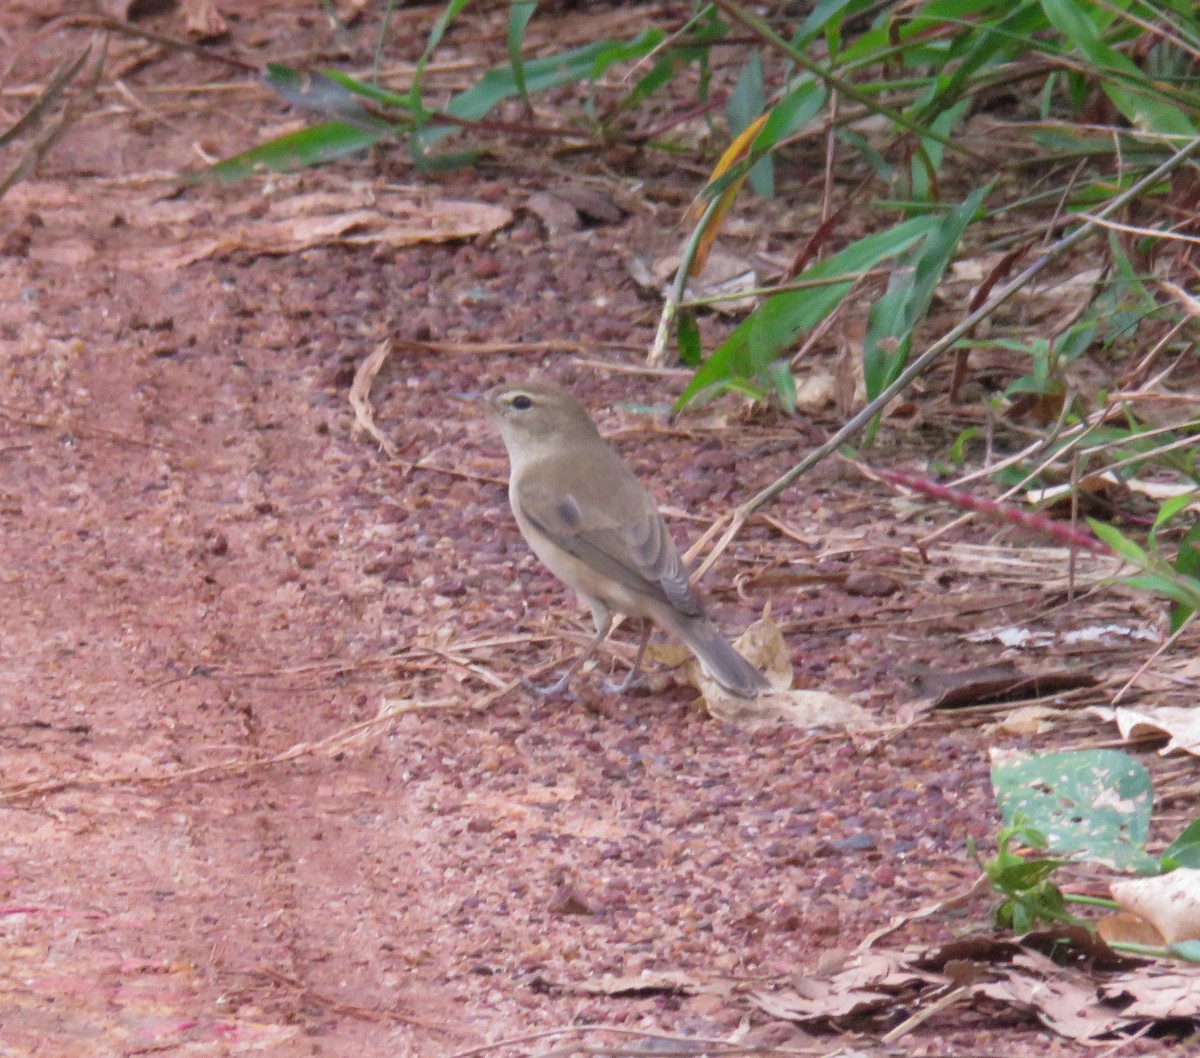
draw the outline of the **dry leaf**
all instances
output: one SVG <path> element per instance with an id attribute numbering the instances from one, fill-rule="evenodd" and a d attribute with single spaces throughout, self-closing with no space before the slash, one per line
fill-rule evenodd
<path id="1" fill-rule="evenodd" d="M 994 726 L 1005 734 L 1014 735 L 1022 735 L 1041 734 L 1053 729 L 1054 725 L 1053 720 L 1062 715 L 1063 711 L 1040 705 L 1028 705 L 1010 711 Z"/>
<path id="2" fill-rule="evenodd" d="M 752 309 L 758 298 L 748 293 L 759 286 L 759 276 L 751 263 L 733 254 L 715 249 L 710 255 L 703 271 L 689 279 L 684 294 L 684 300 L 690 300 L 722 296 L 722 300 L 712 302 L 708 307 L 714 311 L 728 316 L 740 316 Z M 630 262 L 630 274 L 639 285 L 646 289 L 657 293 L 670 284 L 680 264 L 680 254 L 672 254 L 658 259 L 650 266 L 636 258 Z M 728 295 L 746 294 L 742 298 Z"/>
<path id="3" fill-rule="evenodd" d="M 657 661 L 670 666 L 684 666 L 685 679 L 700 690 L 704 706 L 712 716 L 723 721 L 751 727 L 782 723 L 806 729 L 823 728 L 850 730 L 877 726 L 874 718 L 854 702 L 825 691 L 792 689 L 793 667 L 787 646 L 768 606 L 760 619 L 751 624 L 733 645 L 753 666 L 764 671 L 770 686 L 754 699 L 741 698 L 730 694 L 708 676 L 686 648 L 676 643 L 651 644 L 646 654 Z"/>
<path id="4" fill-rule="evenodd" d="M 857 704 L 829 692 L 791 688 L 793 672 L 790 654 L 778 626 L 773 620 L 768 606 L 761 618 L 750 626 L 734 643 L 735 648 L 755 666 L 765 671 L 770 687 L 753 699 L 740 698 L 729 694 L 707 675 L 697 662 L 690 667 L 690 679 L 700 689 L 707 712 L 718 719 L 751 727 L 780 722 L 805 729 L 826 728 L 849 730 L 874 726 L 875 720 Z"/>
<path id="5" fill-rule="evenodd" d="M 997 1002 L 1026 1011 L 1063 1036 L 1082 1041 L 1136 1030 L 1166 1019 L 1200 1019 L 1200 967 L 1165 971 L 1152 964 L 1117 976 L 1103 976 L 1094 969 L 1099 965 L 1085 954 L 1103 948 L 1083 930 L 1067 931 L 1074 955 L 1093 971 L 1087 974 L 1073 965 L 1061 965 L 1039 950 L 989 936 L 966 937 L 931 949 L 916 946 L 900 951 L 872 951 L 852 960 L 836 973 L 814 973 L 797 978 L 789 991 L 752 993 L 751 1000 L 764 1013 L 794 1022 L 832 1024 L 845 1031 L 847 1019 L 856 1018 L 878 1028 L 877 1014 L 889 1024 L 909 1012 L 928 1010 L 949 985 L 961 989 L 966 1000 Z"/>
<path id="6" fill-rule="evenodd" d="M 228 34 L 229 30 L 228 24 L 215 7 L 213 0 L 183 0 L 183 4 L 187 34 L 191 39 L 201 42 L 209 42 L 220 38 Z"/>
<path id="7" fill-rule="evenodd" d="M 1105 915 L 1096 922 L 1098 935 L 1109 945 L 1116 943 L 1130 943 L 1162 948 L 1166 941 L 1153 925 L 1137 915 L 1123 911 Z"/>
<path id="8" fill-rule="evenodd" d="M 1200 869 L 1179 868 L 1164 875 L 1152 877 L 1114 881 L 1109 885 L 1112 896 L 1122 909 L 1134 913 L 1153 925 L 1169 944 L 1187 940 L 1200 940 Z"/>
<path id="9" fill-rule="evenodd" d="M 484 203 L 411 196 L 362 185 L 339 191 L 276 195 L 265 202 L 248 198 L 215 205 L 200 192 L 185 198 L 162 198 L 141 203 L 136 210 L 129 210 L 128 197 L 91 188 L 85 201 L 60 182 L 39 182 L 17 185 L 9 195 L 10 205 L 41 214 L 47 221 L 38 234 L 37 254 L 48 261 L 66 257 L 81 264 L 100 255 L 109 264 L 132 272 L 181 267 L 206 258 L 242 251 L 283 255 L 326 244 L 382 244 L 395 247 L 472 238 L 492 233 L 511 222 L 510 210 Z M 105 229 L 103 241 L 82 244 L 77 235 L 96 214 L 120 217 L 122 222 Z"/>
<path id="10" fill-rule="evenodd" d="M 606 194 L 593 188 L 582 185 L 563 185 L 555 188 L 554 194 L 569 203 L 585 218 L 595 224 L 610 223 L 617 223 L 624 218 L 625 212 Z"/>
<path id="11" fill-rule="evenodd" d="M 837 390 L 837 381 L 833 373 L 824 371 L 813 371 L 797 381 L 796 392 L 796 406 L 798 411 L 809 412 L 819 411 L 835 402 Z"/>
<path id="12" fill-rule="evenodd" d="M 694 995 L 703 993 L 727 994 L 733 989 L 729 981 L 706 983 L 685 972 L 667 970 L 663 971 L 647 971 L 634 975 L 608 975 L 582 982 L 575 986 L 578 991 L 593 994 L 612 996 L 638 996 L 664 993 Z"/>
<path id="13" fill-rule="evenodd" d="M 340 21 L 347 26 L 353 25 L 362 14 L 370 0 L 335 0 L 334 9 Z"/>
<path id="14" fill-rule="evenodd" d="M 1194 707 L 1149 706 L 1140 708 L 1095 706 L 1088 708 L 1089 712 L 1105 720 L 1115 721 L 1123 739 L 1130 741 L 1137 740 L 1148 734 L 1160 734 L 1168 736 L 1169 740 L 1160 752 L 1166 754 L 1175 750 L 1180 750 L 1200 756 L 1200 711 Z"/>
<path id="15" fill-rule="evenodd" d="M 1101 984 L 1098 991 L 1102 1000 L 1121 1006 L 1123 1015 L 1130 1018 L 1134 1024 L 1167 1019 L 1200 1019 L 1200 967 L 1176 968 L 1160 968 L 1151 966 L 1142 970 L 1122 975 Z"/>
<path id="16" fill-rule="evenodd" d="M 945 673 L 917 664 L 908 666 L 909 678 L 918 694 L 933 699 L 932 708 L 956 708 L 988 702 L 1032 696 L 1041 696 L 1079 687 L 1094 685 L 1095 677 L 1083 672 L 1067 670 L 1032 673 L 1024 671 L 1011 661 L 998 664 Z"/>
<path id="17" fill-rule="evenodd" d="M 582 221 L 578 211 L 571 203 L 550 192 L 539 191 L 528 195 L 523 207 L 536 216 L 543 226 L 548 236 L 553 237 L 565 231 L 573 231 L 582 227 Z"/>

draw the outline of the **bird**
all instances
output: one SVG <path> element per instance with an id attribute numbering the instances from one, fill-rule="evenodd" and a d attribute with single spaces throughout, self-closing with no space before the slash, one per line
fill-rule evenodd
<path id="1" fill-rule="evenodd" d="M 521 534 L 539 559 L 574 592 L 591 613 L 596 634 L 587 648 L 550 687 L 532 689 L 547 696 L 561 693 L 610 632 L 616 612 L 643 620 L 643 632 L 634 665 L 624 682 L 609 687 L 622 692 L 636 681 L 654 624 L 675 636 L 687 646 L 711 679 L 732 695 L 752 699 L 768 686 L 765 677 L 729 644 L 705 613 L 690 584 L 682 558 L 652 497 L 617 451 L 603 438 L 585 406 L 569 390 L 547 379 L 534 379 L 494 386 L 482 395 L 483 407 L 502 438 L 510 461 L 509 501 Z"/>

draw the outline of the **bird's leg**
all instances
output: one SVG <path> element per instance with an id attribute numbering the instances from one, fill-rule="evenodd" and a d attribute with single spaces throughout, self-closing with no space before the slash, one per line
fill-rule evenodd
<path id="1" fill-rule="evenodd" d="M 619 682 L 608 679 L 604 684 L 605 690 L 618 693 L 625 691 L 636 684 L 640 677 L 640 670 L 653 628 L 652 622 L 648 618 L 643 618 L 643 629 L 636 657 L 633 666 L 625 679 Z"/>
<path id="2" fill-rule="evenodd" d="M 592 657 L 611 629 L 613 616 L 606 610 L 599 612 L 593 606 L 593 617 L 596 628 L 596 633 L 586 650 L 571 664 L 558 680 L 546 687 L 539 687 L 526 679 L 522 681 L 524 686 L 540 697 L 554 697 L 568 689 L 570 681 L 583 665 Z"/>

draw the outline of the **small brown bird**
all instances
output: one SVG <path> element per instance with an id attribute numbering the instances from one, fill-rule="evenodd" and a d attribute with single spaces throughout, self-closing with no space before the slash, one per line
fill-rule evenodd
<path id="1" fill-rule="evenodd" d="M 628 688 L 639 671 L 653 622 L 683 640 L 711 678 L 733 695 L 750 698 L 768 686 L 763 676 L 731 647 L 705 615 L 691 588 L 681 557 L 652 498 L 615 450 L 601 437 L 586 408 L 563 387 L 538 379 L 493 387 L 483 397 L 490 418 L 500 431 L 510 459 L 509 500 L 521 532 L 537 556 L 590 610 L 597 633 L 589 647 L 544 694 L 560 693 L 610 632 L 614 611 L 642 619 L 645 623 L 637 657 L 628 678 L 614 689 Z"/>

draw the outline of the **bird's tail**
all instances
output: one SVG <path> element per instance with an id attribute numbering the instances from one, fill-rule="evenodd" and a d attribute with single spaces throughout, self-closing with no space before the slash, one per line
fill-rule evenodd
<path id="1" fill-rule="evenodd" d="M 752 698 L 769 686 L 765 677 L 734 649 L 706 617 L 683 618 L 677 615 L 672 624 L 675 631 L 696 657 L 707 674 L 728 692 L 739 697 Z"/>

